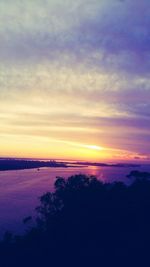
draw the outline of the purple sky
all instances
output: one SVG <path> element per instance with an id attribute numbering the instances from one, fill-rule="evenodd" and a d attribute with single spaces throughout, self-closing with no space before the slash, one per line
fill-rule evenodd
<path id="1" fill-rule="evenodd" d="M 150 65 L 150 0 L 103 0 L 99 1 L 71 0 L 21 0 L 0 0 L 0 7 L 0 136 L 1 156 L 25 156 L 75 158 L 79 155 L 83 158 L 93 158 L 97 160 L 104 158 L 132 159 L 137 158 L 150 159 L 150 79 L 149 75 Z M 94 150 L 94 146 L 101 149 Z"/>

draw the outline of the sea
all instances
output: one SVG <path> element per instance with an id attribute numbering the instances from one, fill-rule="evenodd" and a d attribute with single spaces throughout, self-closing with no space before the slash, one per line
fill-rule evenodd
<path id="1" fill-rule="evenodd" d="M 56 177 L 62 177 L 66 178 L 72 175 L 77 174 L 81 174 L 94 175 L 99 179 L 104 182 L 110 182 L 121 181 L 129 184 L 132 182 L 126 176 L 133 170 L 145 171 L 150 172 L 150 165 L 142 165 L 139 167 L 111 167 L 81 166 L 77 167 L 63 168 L 49 168 L 31 169 L 12 171 L 0 171 L 0 237 L 1 239 L 6 231 L 11 232 L 15 234 L 21 234 L 30 229 L 33 225 L 34 220 L 30 222 L 26 225 L 23 223 L 23 219 L 29 216 L 36 217 L 35 209 L 40 203 L 39 197 L 47 192 L 54 190 L 54 184 L 56 180 Z"/>

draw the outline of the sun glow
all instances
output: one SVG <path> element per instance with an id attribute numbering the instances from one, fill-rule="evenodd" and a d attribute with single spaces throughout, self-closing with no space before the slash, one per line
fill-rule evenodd
<path id="1" fill-rule="evenodd" d="M 102 151 L 103 149 L 103 147 L 95 145 L 82 145 L 82 147 L 93 150 Z"/>
<path id="2" fill-rule="evenodd" d="M 66 141 L 59 141 L 69 145 L 76 147 L 88 149 L 93 150 L 100 151 L 104 150 L 104 148 L 100 146 L 96 145 L 83 144 L 81 143 Z"/>

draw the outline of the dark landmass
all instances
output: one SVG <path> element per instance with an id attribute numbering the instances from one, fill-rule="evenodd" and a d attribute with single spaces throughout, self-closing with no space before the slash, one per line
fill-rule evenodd
<path id="1" fill-rule="evenodd" d="M 4 158 L 0 158 L 0 171 L 15 170 L 32 169 L 36 168 L 38 169 L 44 167 L 58 168 L 59 167 L 67 168 L 74 167 L 74 168 L 81 167 L 91 166 L 104 167 L 124 167 L 122 168 L 129 167 L 140 167 L 140 165 L 132 164 L 124 164 L 120 163 L 114 164 L 101 163 L 83 162 L 67 162 L 50 160 L 50 161 L 31 160 L 21 159 Z"/>
<path id="2" fill-rule="evenodd" d="M 12 159 L 1 159 L 0 162 L 0 171 L 13 170 L 31 169 L 36 168 L 38 169 L 44 167 L 49 167 L 53 168 L 58 167 L 56 168 L 61 167 L 65 168 L 68 166 L 65 163 L 53 161 L 36 161 L 30 160 Z"/>
<path id="3" fill-rule="evenodd" d="M 149 255 L 150 247 L 150 179 L 144 173 L 140 173 L 140 178 L 136 178 L 131 185 L 128 186 L 121 182 L 104 184 L 95 177 L 91 176 L 79 175 L 72 176 L 67 179 L 59 177 L 55 183 L 55 191 L 44 194 L 40 199 L 40 204 L 36 209 L 37 213 L 36 226 L 28 229 L 27 233 L 23 236 L 14 236 L 8 232 L 5 234 L 4 239 L 0 244 L 0 267 L 39 267 L 43 266 L 62 267 L 85 267 L 105 267 L 150 266 L 150 259 Z M 30 216 L 24 219 L 24 223 L 29 226 L 32 219 Z"/>
<path id="4" fill-rule="evenodd" d="M 136 167 L 140 167 L 140 165 L 138 164 L 134 164 L 120 163 L 111 164 L 103 163 L 99 163 L 85 162 L 75 162 L 74 164 L 82 165 L 91 166 L 106 167 L 124 167 L 122 168 L 129 167 L 134 167 L 132 168 Z"/>

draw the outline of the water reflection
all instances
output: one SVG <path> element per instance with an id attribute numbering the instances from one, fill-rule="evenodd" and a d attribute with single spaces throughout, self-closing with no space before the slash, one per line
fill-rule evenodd
<path id="1" fill-rule="evenodd" d="M 37 169 L 14 171 L 10 171 L 0 172 L 0 234 L 7 230 L 22 231 L 23 228 L 22 219 L 32 214 L 34 209 L 38 204 L 38 197 L 44 193 L 48 191 L 53 190 L 53 186 L 57 175 L 66 178 L 72 175 L 77 174 L 85 174 L 97 176 L 101 180 L 104 182 L 123 181 L 127 182 L 126 175 L 130 173 L 133 168 L 117 168 L 107 167 L 89 166 L 91 167 L 63 168 L 43 168 L 38 171 Z M 150 166 L 145 166 L 139 169 L 142 171 L 150 171 Z"/>
<path id="2" fill-rule="evenodd" d="M 101 181 L 106 182 L 106 178 L 103 173 L 102 167 L 96 166 L 90 166 L 89 168 L 88 166 L 89 174 L 90 175 L 98 177 Z"/>

